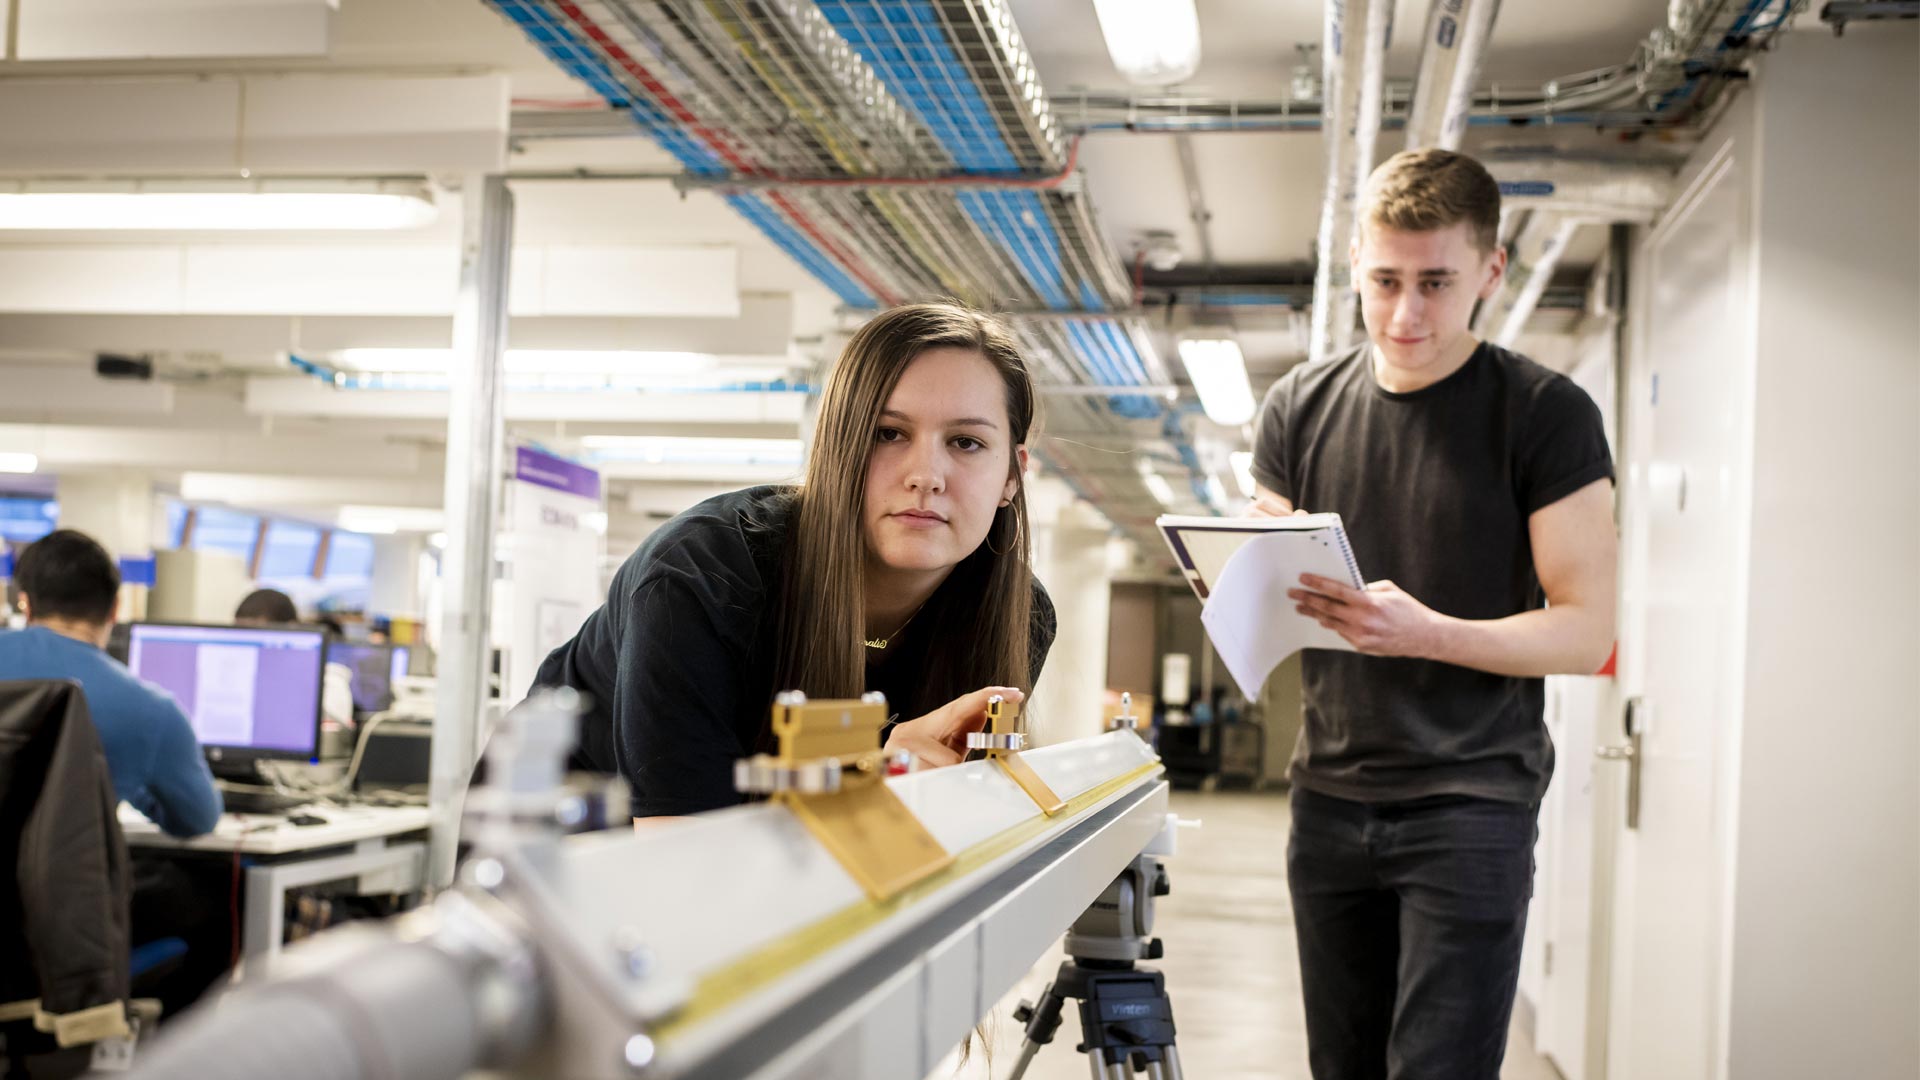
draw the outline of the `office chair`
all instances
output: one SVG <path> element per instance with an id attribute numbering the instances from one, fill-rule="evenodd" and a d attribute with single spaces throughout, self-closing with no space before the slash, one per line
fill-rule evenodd
<path id="1" fill-rule="evenodd" d="M 59 1053 L 127 1032 L 126 1013 L 132 975 L 129 935 L 129 855 L 116 818 L 116 800 L 103 751 L 79 685 L 65 680 L 0 681 L 0 1029 L 7 1045 L 7 1078 L 67 1075 L 76 1057 L 83 1068 L 86 1054 Z M 148 968 L 176 959 L 184 947 L 157 943 L 141 957 Z"/>

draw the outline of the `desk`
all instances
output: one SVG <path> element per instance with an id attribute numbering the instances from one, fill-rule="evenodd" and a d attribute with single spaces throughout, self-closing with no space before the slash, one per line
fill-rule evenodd
<path id="1" fill-rule="evenodd" d="M 305 812 L 328 819 L 325 824 L 298 826 L 277 814 L 223 814 L 213 832 L 186 840 L 168 836 L 124 802 L 118 814 L 129 848 L 251 856 L 247 870 L 242 960 L 268 964 L 281 948 L 286 893 L 289 889 L 349 877 L 357 878 L 361 892 L 408 892 L 424 887 L 427 845 L 423 840 L 401 838 L 427 830 L 431 813 L 425 806 L 318 806 L 289 812 Z"/>

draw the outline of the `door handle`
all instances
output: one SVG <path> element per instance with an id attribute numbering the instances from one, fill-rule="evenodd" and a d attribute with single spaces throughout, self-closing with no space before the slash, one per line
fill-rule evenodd
<path id="1" fill-rule="evenodd" d="M 1633 696 L 1626 704 L 1623 720 L 1628 739 L 1625 744 L 1596 747 L 1596 757 L 1602 760 L 1624 762 L 1629 770 L 1626 798 L 1626 828 L 1637 831 L 1640 813 L 1640 789 L 1643 730 L 1647 711 L 1644 699 Z"/>

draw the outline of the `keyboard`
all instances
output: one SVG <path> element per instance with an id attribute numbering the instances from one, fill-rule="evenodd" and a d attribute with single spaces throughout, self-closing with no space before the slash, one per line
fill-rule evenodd
<path id="1" fill-rule="evenodd" d="M 269 814 L 278 813 L 313 801 L 308 797 L 288 795 L 268 790 L 243 790 L 222 785 L 220 789 L 225 811 L 229 813 L 258 814 Z"/>

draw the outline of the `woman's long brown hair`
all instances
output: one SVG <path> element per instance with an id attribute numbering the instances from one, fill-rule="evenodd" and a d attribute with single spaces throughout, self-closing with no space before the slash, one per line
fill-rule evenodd
<path id="1" fill-rule="evenodd" d="M 777 631 L 776 689 L 800 689 L 815 698 L 857 697 L 865 687 L 864 571 L 868 554 L 863 524 L 866 476 L 880 415 L 905 368 L 924 351 L 940 348 L 964 349 L 984 355 L 1005 382 L 1010 435 L 1010 469 L 1017 480 L 1019 463 L 1011 448 L 1026 443 L 1035 418 L 1035 397 L 1026 365 L 1008 328 L 993 318 L 953 303 L 923 303 L 892 308 L 857 330 L 829 378 L 822 400 L 811 454 L 789 538 Z M 1020 485 L 1008 505 L 998 510 L 983 544 L 960 562 L 914 620 L 918 646 L 910 653 L 922 660 L 916 700 L 891 702 L 890 709 L 907 720 L 985 685 L 1027 687 L 1032 594 L 1026 502 Z"/>

